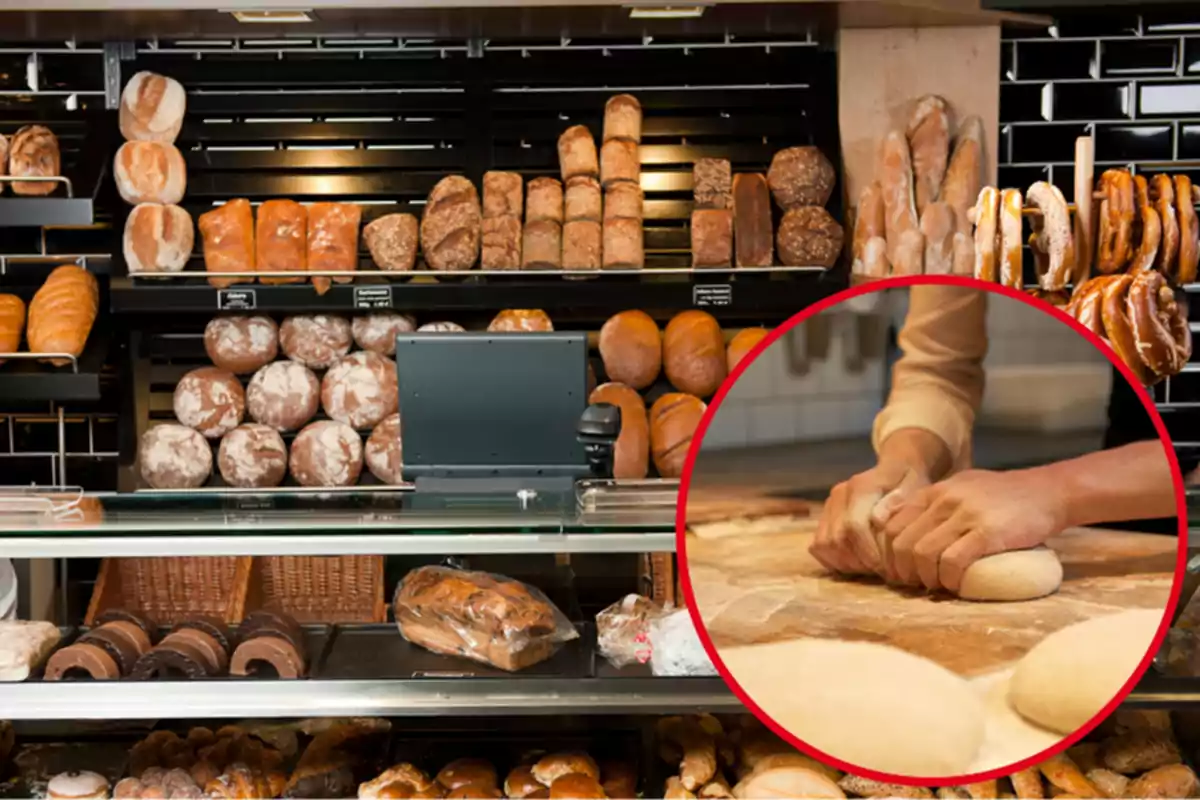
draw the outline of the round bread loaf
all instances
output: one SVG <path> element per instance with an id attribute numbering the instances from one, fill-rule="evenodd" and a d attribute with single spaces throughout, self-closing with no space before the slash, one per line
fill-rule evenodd
<path id="1" fill-rule="evenodd" d="M 648 472 L 649 450 L 649 426 L 645 403 L 641 395 L 625 384 L 610 382 L 597 387 L 589 396 L 589 404 L 606 403 L 619 407 L 621 414 L 621 428 L 614 450 L 614 466 L 613 477 L 618 478 L 636 479 L 645 478 Z"/>
<path id="2" fill-rule="evenodd" d="M 380 481 L 389 485 L 396 485 L 402 483 L 402 445 L 400 415 L 395 413 L 388 416 L 374 428 L 365 445 L 365 462 L 370 472 Z"/>
<path id="3" fill-rule="evenodd" d="M 471 758 L 459 758 L 449 763 L 440 770 L 435 778 L 436 782 L 447 789 L 455 789 L 470 784 L 475 784 L 481 786 L 497 787 L 499 783 L 498 774 L 493 764 L 483 759 Z"/>
<path id="4" fill-rule="evenodd" d="M 506 309 L 497 314 L 488 327 L 488 332 L 550 332 L 554 330 L 551 320 L 545 312 L 539 309 Z"/>
<path id="5" fill-rule="evenodd" d="M 346 356 L 327 371 L 322 381 L 321 396 L 323 408 L 329 417 L 357 429 L 372 428 L 398 409 L 398 393 L 396 369 L 393 361 L 374 352 L 360 351 Z"/>
<path id="6" fill-rule="evenodd" d="M 222 479 L 230 486 L 242 488 L 258 488 L 279 486 L 287 472 L 288 454 L 286 445 L 278 432 L 269 426 L 253 423 L 248 423 L 239 426 L 223 437 L 219 446 L 217 463 Z"/>
<path id="7" fill-rule="evenodd" d="M 678 478 L 682 473 L 688 450 L 697 428 L 706 410 L 706 404 L 693 395 L 679 393 L 667 393 L 651 406 L 649 417 L 651 450 L 654 462 L 660 476 L 666 478 Z"/>
<path id="8" fill-rule="evenodd" d="M 744 329 L 734 336 L 728 346 L 727 353 L 727 370 L 731 373 L 740 361 L 764 339 L 771 333 L 768 329 L 760 327 Z"/>
<path id="9" fill-rule="evenodd" d="M 293 316 L 285 319 L 280 328 L 279 343 L 284 353 L 289 359 L 312 369 L 327 369 L 350 351 L 353 340 L 351 323 L 343 317 L 323 314 Z"/>
<path id="10" fill-rule="evenodd" d="M 356 482 L 361 472 L 363 460 L 363 449 L 361 439 L 354 429 L 343 423 L 330 420 L 324 420 L 308 424 L 297 436 L 292 444 L 290 454 L 290 471 L 294 479 L 303 486 L 320 487 L 349 486 Z"/>
<path id="11" fill-rule="evenodd" d="M 313 372 L 299 363 L 287 361 L 278 361 L 263 367 L 252 377 L 247 390 L 247 408 L 251 418 L 278 431 L 291 431 L 302 427 L 317 413 L 320 397 L 320 384 Z"/>
<path id="12" fill-rule="evenodd" d="M 173 143 L 181 130 L 186 108 L 186 93 L 182 85 L 174 79 L 146 71 L 141 71 L 132 76 L 122 92 L 119 113 L 119 128 L 124 139 L 132 141 L 149 141 Z"/>
<path id="13" fill-rule="evenodd" d="M 607 376 L 610 380 L 629 385 L 635 389 L 644 389 L 654 383 L 660 373 L 662 365 L 662 336 L 656 323 L 648 314 L 639 310 L 629 310 L 614 315 L 602 326 L 599 336 L 599 348 Z"/>
<path id="14" fill-rule="evenodd" d="M 398 333 L 409 333 L 415 331 L 415 321 L 410 316 L 393 312 L 384 312 L 355 317 L 352 322 L 352 332 L 354 341 L 360 348 L 387 356 L 393 356 L 395 352 L 395 338 Z"/>
<path id="15" fill-rule="evenodd" d="M 545 786 L 550 786 L 560 777 L 570 774 L 578 774 L 596 779 L 600 777 L 599 768 L 594 759 L 582 752 L 561 752 L 545 756 L 536 762 L 532 767 L 532 773 L 537 780 Z"/>
<path id="16" fill-rule="evenodd" d="M 123 252 L 128 270 L 130 274 L 150 272 L 178 272 L 183 269 L 192 253 L 194 242 L 194 228 L 192 220 L 187 211 L 177 205 L 163 205 L 155 203 L 144 203 L 135 207 L 127 218 L 123 236 Z"/>
<path id="17" fill-rule="evenodd" d="M 362 236 L 375 264 L 382 270 L 391 271 L 409 271 L 413 269 L 418 249 L 419 235 L 419 223 L 414 215 L 405 213 L 396 213 L 383 216 L 366 225 L 363 229 Z"/>
<path id="18" fill-rule="evenodd" d="M 584 800 L 590 798 L 606 798 L 607 796 L 599 782 L 593 776 L 575 773 L 569 773 L 558 778 L 551 784 L 549 796 L 550 800 Z"/>
<path id="19" fill-rule="evenodd" d="M 465 332 L 466 329 L 456 323 L 445 321 L 433 322 L 424 324 L 417 328 L 417 332 Z"/>
<path id="20" fill-rule="evenodd" d="M 218 317 L 210 320 L 205 329 L 204 340 L 206 352 L 215 366 L 239 375 L 253 373 L 274 360 L 278 353 L 279 330 L 273 319 L 263 316 L 244 317 Z"/>
<path id="21" fill-rule="evenodd" d="M 673 386 L 683 392 L 700 397 L 710 396 L 719 388 L 727 374 L 726 356 L 723 335 L 716 319 L 705 312 L 697 310 L 689 310 L 676 315 L 667 325 L 663 339 L 663 360 L 666 376 Z"/>
<path id="22" fill-rule="evenodd" d="M 173 399 L 174 412 L 179 422 L 197 431 L 207 438 L 219 438 L 238 426 L 244 418 L 246 400 L 242 384 L 232 372 L 215 367 L 203 367 L 191 371 L 184 375 L 177 384 Z"/>
<path id="23" fill-rule="evenodd" d="M 778 204 L 785 210 L 800 206 L 824 206 L 831 194 L 836 180 L 836 174 L 832 164 L 816 146 L 789 147 L 776 153 L 772 160 L 767 177 L 769 186 Z"/>
<path id="24" fill-rule="evenodd" d="M 469 270 L 479 258 L 481 239 L 481 212 L 479 195 L 472 182 L 463 176 L 453 175 L 444 178 L 435 185 L 428 198 L 421 221 L 419 233 L 421 249 L 430 269 L 442 271 Z"/>
<path id="25" fill-rule="evenodd" d="M 126 202 L 134 205 L 144 203 L 177 204 L 182 200 L 186 189 L 186 166 L 182 155 L 174 145 L 166 142 L 142 141 L 129 141 L 122 145 L 117 152 L 114 162 L 114 178 L 120 195 Z"/>
<path id="26" fill-rule="evenodd" d="M 206 482 L 212 472 L 212 451 L 210 445 L 201 434 L 189 427 L 176 424 L 162 424 L 149 428 L 140 438 L 138 460 L 141 475 L 149 486 L 156 489 L 184 489 L 197 488 Z"/>
<path id="27" fill-rule="evenodd" d="M 786 211 L 780 223 L 776 236 L 779 259 L 786 266 L 819 266 L 828 268 L 834 265 L 842 252 L 844 236 L 843 228 L 824 208 L 817 206 L 798 206 Z"/>
<path id="28" fill-rule="evenodd" d="M 28 125 L 17 130 L 9 143 L 7 164 L 8 174 L 14 177 L 61 177 L 61 159 L 59 143 L 53 132 L 41 125 Z M 26 196 L 42 196 L 52 194 L 62 184 L 54 181 L 20 181 L 11 183 L 12 194 Z"/>

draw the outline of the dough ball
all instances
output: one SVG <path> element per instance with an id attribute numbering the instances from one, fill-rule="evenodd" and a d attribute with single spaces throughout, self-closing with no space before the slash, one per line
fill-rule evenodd
<path id="1" fill-rule="evenodd" d="M 380 481 L 389 485 L 396 485 L 402 483 L 402 449 L 400 415 L 395 413 L 387 417 L 374 428 L 365 445 L 365 461 L 370 472 Z"/>
<path id="2" fill-rule="evenodd" d="M 141 475 L 149 486 L 156 489 L 187 489 L 200 487 L 206 482 L 212 472 L 212 451 L 210 445 L 201 434 L 189 427 L 176 424 L 162 424 L 148 429 L 140 439 L 138 459 Z"/>
<path id="3" fill-rule="evenodd" d="M 276 487 L 280 484 L 287 472 L 288 452 L 282 437 L 275 429 L 261 424 L 249 423 L 237 427 L 222 438 L 218 452 L 218 467 L 223 480 L 231 486 L 242 488 Z"/>
<path id="4" fill-rule="evenodd" d="M 326 369 L 350 351 L 353 339 L 350 321 L 342 317 L 330 315 L 309 315 L 287 317 L 280 328 L 280 346 L 288 358 L 312 369 Z"/>
<path id="5" fill-rule="evenodd" d="M 465 332 L 464 328 L 456 323 L 445 321 L 440 322 L 433 322 L 424 324 L 417 328 L 417 332 Z"/>
<path id="6" fill-rule="evenodd" d="M 317 412 L 320 396 L 320 384 L 313 372 L 299 363 L 288 361 L 278 361 L 261 368 L 252 378 L 247 389 L 247 408 L 252 419 L 280 431 L 296 430 L 307 423 Z"/>
<path id="7" fill-rule="evenodd" d="M 174 413 L 180 423 L 194 429 L 207 438 L 219 438 L 239 425 L 243 421 L 245 410 L 245 393 L 239 380 L 232 372 L 215 367 L 204 367 L 190 371 L 177 384 L 173 399 Z"/>
<path id="8" fill-rule="evenodd" d="M 966 680 L 933 662 L 893 647 L 873 643 L 818 639 L 801 639 L 762 645 L 721 649 L 720 656 L 739 685 L 776 723 L 801 740 L 835 758 L 866 769 L 930 780 L 967 773 L 984 740 L 985 716 L 982 701 Z"/>
<path id="9" fill-rule="evenodd" d="M 1130 678 L 1150 647 L 1164 616 L 1164 610 L 1159 609 L 1127 611 L 1095 618 L 1069 626 L 1049 635 L 1029 651 L 1017 665 L 1010 683 L 1009 699 L 1014 708 L 1024 717 L 1034 723 L 1066 735 L 1074 733 L 1107 705 Z"/>
<path id="10" fill-rule="evenodd" d="M 354 341 L 360 348 L 387 356 L 393 356 L 395 352 L 395 336 L 400 333 L 409 333 L 415 331 L 415 323 L 411 316 L 391 312 L 355 317 L 352 322 L 352 333 Z"/>
<path id="11" fill-rule="evenodd" d="M 958 595 L 964 599 L 983 601 L 1021 601 L 1035 599 L 1052 594 L 1058 590 L 1062 583 L 1063 573 L 1061 562 L 1054 551 L 1044 546 L 1032 549 L 1011 551 L 979 559 L 969 567 L 963 576 Z"/>
<path id="12" fill-rule="evenodd" d="M 206 352 L 214 365 L 239 375 L 253 373 L 275 359 L 278 353 L 279 329 L 273 319 L 263 316 L 246 317 L 220 317 L 212 319 L 205 328 L 204 341 Z"/>
<path id="13" fill-rule="evenodd" d="M 361 472 L 363 461 L 363 450 L 361 438 L 351 427 L 339 422 L 325 420 L 309 424 L 298 434 L 291 447 L 290 469 L 293 477 L 301 486 L 316 487 L 354 486 Z"/>
<path id="14" fill-rule="evenodd" d="M 395 362 L 374 352 L 362 351 L 347 356 L 336 363 L 324 376 L 321 386 L 322 406 L 329 417 L 357 429 L 370 429 L 398 409 L 398 386 Z"/>

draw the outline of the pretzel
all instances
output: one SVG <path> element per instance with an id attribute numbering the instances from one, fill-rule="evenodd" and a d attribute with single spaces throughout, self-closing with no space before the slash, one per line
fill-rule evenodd
<path id="1" fill-rule="evenodd" d="M 1130 272 L 1138 272 L 1152 270 L 1160 247 L 1162 228 L 1159 213 L 1150 202 L 1148 183 L 1143 175 L 1133 176 L 1135 192 L 1135 200 L 1138 216 L 1134 223 L 1133 234 L 1137 247 L 1130 265 Z"/>
<path id="2" fill-rule="evenodd" d="M 1128 314 L 1138 354 L 1147 367 L 1160 377 L 1178 374 L 1191 357 L 1191 339 L 1186 308 L 1176 298 L 1175 292 L 1160 273 L 1140 273 L 1133 282 L 1128 294 Z"/>
<path id="3" fill-rule="evenodd" d="M 1062 308 L 1065 312 L 1071 301 L 1071 296 L 1064 290 L 1048 292 L 1039 288 L 1034 288 L 1026 291 L 1029 295 L 1053 307 Z"/>
<path id="4" fill-rule="evenodd" d="M 1035 228 L 1036 242 L 1034 249 L 1048 257 L 1046 261 L 1039 261 L 1038 282 L 1043 290 L 1054 291 L 1065 288 L 1075 267 L 1075 250 L 1072 223 L 1065 198 L 1057 188 L 1046 182 L 1040 181 L 1030 186 L 1026 193 L 1026 201 L 1041 210 L 1041 228 Z"/>
<path id="5" fill-rule="evenodd" d="M 1180 231 L 1178 266 L 1175 276 L 1177 283 L 1181 285 L 1194 282 L 1197 277 L 1197 267 L 1200 262 L 1200 227 L 1193 203 L 1193 187 L 1189 177 L 1185 175 L 1175 175 L 1174 180 L 1178 209 L 1178 220 Z"/>
<path id="6" fill-rule="evenodd" d="M 1111 346 L 1117 355 L 1132 371 L 1139 382 L 1145 386 L 1152 385 L 1158 379 L 1144 361 L 1138 344 L 1141 339 L 1135 332 L 1130 312 L 1131 308 L 1128 302 L 1130 290 L 1135 278 L 1128 274 L 1117 276 L 1103 286 L 1102 318 Z M 1139 276 L 1157 274 L 1152 272 L 1139 274 Z"/>
<path id="7" fill-rule="evenodd" d="M 1133 180 L 1129 173 L 1123 170 L 1107 170 L 1101 176 L 1100 189 L 1104 196 L 1099 209 L 1099 233 L 1097 241 L 1096 266 L 1099 271 L 1106 274 L 1116 273 L 1123 269 L 1131 257 L 1131 237 L 1134 214 Z"/>
<path id="8" fill-rule="evenodd" d="M 1162 232 L 1162 241 L 1154 265 L 1157 270 L 1170 279 L 1174 278 L 1177 265 L 1177 256 L 1179 251 L 1180 233 L 1174 202 L 1175 198 L 1173 184 L 1169 176 L 1160 173 L 1151 178 L 1150 193 L 1161 220 Z"/>
<path id="9" fill-rule="evenodd" d="M 1066 310 L 1068 314 L 1072 316 L 1084 327 L 1108 343 L 1108 336 L 1105 329 L 1102 315 L 1103 291 L 1105 285 L 1119 276 L 1101 276 L 1085 282 L 1074 295 Z"/>
<path id="10" fill-rule="evenodd" d="M 1002 285 L 1019 290 L 1023 284 L 1023 263 L 1022 218 L 1023 200 L 1021 192 L 1016 189 L 1006 189 L 1001 192 L 999 217 L 1000 239 L 1000 281 Z"/>
<path id="11" fill-rule="evenodd" d="M 975 206 L 972 211 L 975 228 L 974 242 L 975 256 L 974 277 L 980 281 L 995 282 L 997 278 L 996 252 L 999 203 L 1000 194 L 995 187 L 985 186 L 980 192 Z"/>

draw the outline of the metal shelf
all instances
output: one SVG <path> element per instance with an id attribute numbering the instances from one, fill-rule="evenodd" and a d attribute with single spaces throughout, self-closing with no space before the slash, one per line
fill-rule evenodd
<path id="1" fill-rule="evenodd" d="M 98 401 L 101 397 L 101 376 L 109 350 L 109 337 L 102 332 L 93 332 L 82 354 L 77 358 L 62 353 L 44 354 L 18 353 L 0 355 L 0 385 L 0 396 L 6 400 L 29 401 Z M 37 360 L 45 356 L 70 357 L 71 364 L 59 367 L 41 363 Z"/>
<path id="2" fill-rule="evenodd" d="M 1200 678 L 1179 678 L 1165 677 L 1151 670 L 1142 679 L 1125 701 L 1124 705 L 1134 708 L 1157 709 L 1193 708 L 1200 703 Z"/>

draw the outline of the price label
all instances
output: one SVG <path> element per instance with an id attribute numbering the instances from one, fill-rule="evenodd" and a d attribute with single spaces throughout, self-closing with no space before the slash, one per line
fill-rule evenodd
<path id="1" fill-rule="evenodd" d="M 354 288 L 354 308 L 360 310 L 389 309 L 393 307 L 392 286 L 363 286 Z"/>
<path id="2" fill-rule="evenodd" d="M 414 671 L 411 676 L 413 679 L 426 678 L 439 678 L 462 679 L 476 677 L 475 673 L 446 671 Z"/>
<path id="3" fill-rule="evenodd" d="M 732 305 L 732 284 L 714 284 L 712 285 L 694 285 L 693 290 L 693 305 L 697 307 L 726 307 Z"/>
<path id="4" fill-rule="evenodd" d="M 256 289 L 220 289 L 218 293 L 218 309 L 224 311 L 238 311 L 253 310 L 257 308 Z"/>

